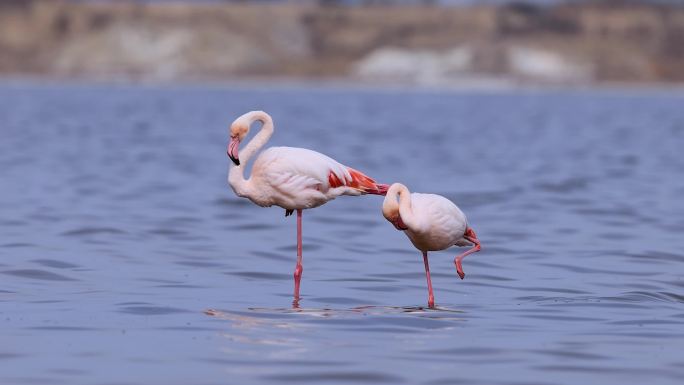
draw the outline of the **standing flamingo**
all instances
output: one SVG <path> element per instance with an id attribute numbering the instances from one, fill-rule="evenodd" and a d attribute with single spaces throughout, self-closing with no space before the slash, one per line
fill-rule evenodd
<path id="1" fill-rule="evenodd" d="M 444 250 L 454 245 L 461 246 L 474 246 L 454 259 L 458 274 L 462 280 L 465 275 L 462 268 L 461 262 L 464 257 L 481 249 L 480 242 L 472 228 L 468 226 L 466 217 L 463 213 L 454 203 L 442 196 L 433 194 L 410 193 L 407 187 L 399 183 L 395 183 L 390 186 L 383 203 L 382 211 L 385 218 L 399 230 L 404 231 L 416 248 L 422 251 L 429 294 L 428 301 L 428 306 L 434 309 L 434 298 L 428 262 L 428 251 Z"/>
<path id="2" fill-rule="evenodd" d="M 271 117 L 263 111 L 251 111 L 237 118 L 230 126 L 230 142 L 227 149 L 227 154 L 233 162 L 229 171 L 228 182 L 236 195 L 250 199 L 254 203 L 263 207 L 278 206 L 285 209 L 285 217 L 297 210 L 297 262 L 294 274 L 294 293 L 295 305 L 298 305 L 300 282 L 303 269 L 302 262 L 302 210 L 317 207 L 341 195 L 351 195 L 356 196 L 366 194 L 386 195 L 388 185 L 375 183 L 373 179 L 322 154 L 308 149 L 289 147 L 272 147 L 261 152 L 254 162 L 250 178 L 245 180 L 244 170 L 249 159 L 268 142 L 274 131 L 274 125 Z M 251 124 L 259 120 L 262 124 L 261 130 L 240 152 L 241 157 L 237 156 L 239 145 L 249 133 Z"/>

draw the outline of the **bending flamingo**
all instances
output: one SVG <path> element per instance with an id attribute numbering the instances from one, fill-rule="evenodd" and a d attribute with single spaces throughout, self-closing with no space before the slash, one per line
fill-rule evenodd
<path id="1" fill-rule="evenodd" d="M 465 215 L 454 203 L 442 196 L 433 194 L 410 193 L 407 187 L 399 183 L 391 184 L 385 198 L 382 209 L 384 217 L 398 229 L 404 232 L 418 250 L 422 251 L 429 294 L 428 303 L 429 308 L 434 308 L 434 298 L 428 262 L 428 251 L 444 250 L 454 245 L 461 246 L 474 246 L 458 256 L 454 259 L 458 274 L 462 280 L 465 275 L 462 268 L 461 262 L 464 257 L 481 249 L 480 243 L 473 229 L 469 227 Z"/>
<path id="2" fill-rule="evenodd" d="M 272 147 L 261 152 L 254 162 L 250 178 L 245 180 L 244 170 L 249 159 L 268 142 L 274 131 L 274 125 L 271 117 L 263 111 L 251 111 L 237 118 L 230 126 L 230 142 L 226 152 L 235 165 L 231 166 L 228 178 L 229 183 L 236 195 L 250 199 L 254 203 L 263 207 L 278 206 L 285 209 L 285 217 L 297 210 L 297 262 L 294 274 L 294 292 L 295 306 L 299 298 L 300 281 L 303 269 L 302 262 L 302 210 L 317 207 L 341 195 L 360 195 L 367 194 L 386 195 L 388 185 L 375 183 L 373 179 L 322 154 L 308 149 L 289 147 Z M 239 145 L 249 133 L 251 125 L 257 121 L 262 123 L 261 129 L 238 154 Z"/>

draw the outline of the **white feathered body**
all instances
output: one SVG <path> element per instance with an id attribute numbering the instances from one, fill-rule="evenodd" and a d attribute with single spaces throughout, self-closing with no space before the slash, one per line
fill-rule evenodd
<path id="1" fill-rule="evenodd" d="M 421 225 L 419 229 L 409 229 L 404 231 L 416 248 L 422 251 L 434 251 L 446 249 L 454 245 L 461 246 L 468 246 L 472 244 L 463 238 L 465 232 L 467 228 L 467 219 L 463 212 L 452 202 L 445 197 L 435 194 L 411 193 L 411 208 L 414 216 Z"/>
<path id="2" fill-rule="evenodd" d="M 244 183 L 238 183 L 239 168 L 245 166 L 232 166 L 229 176 L 229 183 L 236 194 L 242 197 L 246 197 L 259 206 L 268 207 L 274 205 L 287 209 L 305 209 L 317 207 L 341 195 L 361 195 L 365 192 L 357 188 L 344 185 L 336 187 L 330 185 L 330 176 L 332 172 L 343 183 L 352 185 L 354 171 L 325 155 L 309 149 L 290 147 L 270 147 L 259 154 L 253 165 L 250 178 Z"/>

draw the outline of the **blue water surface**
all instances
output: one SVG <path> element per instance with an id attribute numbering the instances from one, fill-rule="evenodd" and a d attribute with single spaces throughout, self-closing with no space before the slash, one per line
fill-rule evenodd
<path id="1" fill-rule="evenodd" d="M 383 90 L 313 86 L 145 86 L 6 83 L 0 86 L 0 384 L 287 384 L 326 383 L 566 385 L 682 384 L 684 375 L 684 92 L 675 90 Z M 465 259 L 466 280 L 459 280 L 452 262 L 459 248 L 430 254 L 437 309 L 425 309 L 427 297 L 421 254 L 380 214 L 381 196 L 343 197 L 304 214 L 304 270 L 300 308 L 292 308 L 292 274 L 295 263 L 295 219 L 279 208 L 261 208 L 235 196 L 227 185 L 227 128 L 237 115 L 260 108 L 272 114 L 277 128 L 270 144 L 316 149 L 385 183 L 401 181 L 414 191 L 439 193 L 459 204 L 482 241 L 484 250 Z"/>

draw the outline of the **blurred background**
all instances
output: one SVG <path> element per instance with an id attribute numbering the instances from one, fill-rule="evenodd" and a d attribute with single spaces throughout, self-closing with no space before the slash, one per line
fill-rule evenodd
<path id="1" fill-rule="evenodd" d="M 523 1 L 487 0 L 302 0 L 298 1 L 158 0 L 4 0 L 0 2 L 0 75 L 7 77 L 31 77 L 153 81 L 236 80 L 249 78 L 350 79 L 360 82 L 430 85 L 461 84 L 519 84 L 674 83 L 684 81 L 684 5 L 678 0 L 545 0 Z"/>

